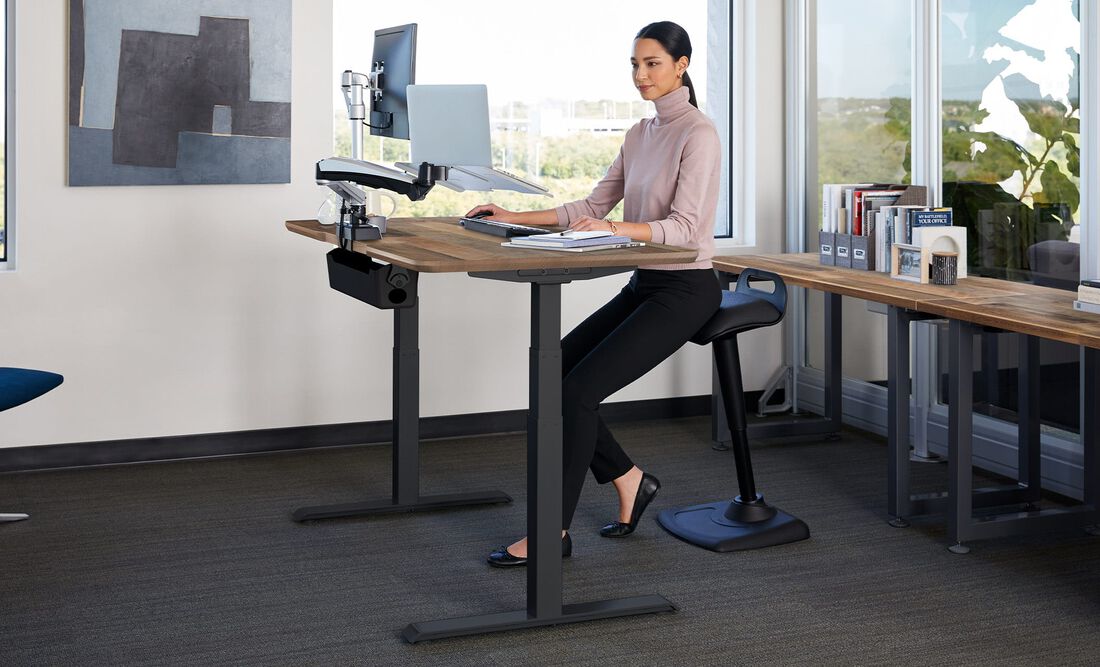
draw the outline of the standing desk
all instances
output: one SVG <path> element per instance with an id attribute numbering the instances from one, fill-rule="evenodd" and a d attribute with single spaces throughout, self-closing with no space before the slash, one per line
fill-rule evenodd
<path id="1" fill-rule="evenodd" d="M 527 609 L 459 618 L 412 623 L 401 634 L 408 642 L 675 610 L 674 605 L 658 594 L 574 604 L 562 604 L 561 528 L 562 502 L 562 431 L 561 284 L 631 271 L 639 265 L 695 262 L 695 251 L 653 244 L 637 248 L 575 253 L 501 247 L 502 238 L 464 230 L 454 218 L 392 219 L 384 239 L 354 242 L 351 252 L 416 273 L 466 273 L 474 278 L 531 283 L 531 344 L 529 360 L 529 405 L 527 437 L 528 534 Z M 304 509 L 295 514 L 299 520 L 370 513 L 372 508 L 400 506 L 391 511 L 435 508 L 439 503 L 429 502 L 427 507 L 417 505 L 418 410 L 417 307 L 414 293 L 411 307 L 395 308 L 394 387 L 394 502 Z M 338 243 L 334 228 L 311 220 L 286 222 L 289 231 L 330 244 Z M 472 502 L 495 502 L 475 494 Z M 446 505 L 467 504 L 467 498 Z"/>
<path id="2" fill-rule="evenodd" d="M 735 274 L 749 267 L 775 272 L 791 285 L 824 291 L 826 298 L 826 367 L 835 371 L 826 373 L 827 394 L 839 401 L 839 375 L 840 296 L 851 296 L 888 305 L 888 484 L 891 525 L 905 527 L 912 516 L 946 512 L 950 549 L 956 553 L 968 553 L 967 540 L 1090 526 L 1100 522 L 1100 456 L 1100 316 L 1073 310 L 1074 294 L 1065 290 L 984 278 L 965 278 L 953 287 L 897 281 L 886 274 L 821 265 L 815 253 L 714 258 L 716 269 Z M 1018 483 L 1009 487 L 973 489 L 972 482 L 973 341 L 983 326 L 1020 334 L 1018 453 Z M 1039 344 L 1041 337 L 1082 347 L 1083 403 L 1081 437 L 1084 453 L 1083 475 L 1084 503 L 1068 509 L 1037 509 L 1041 485 L 1040 427 L 1038 394 Z M 949 363 L 948 491 L 914 496 L 909 489 L 909 323 L 925 319 L 948 319 Z M 1019 504 L 1022 510 L 975 516 L 973 510 Z"/>

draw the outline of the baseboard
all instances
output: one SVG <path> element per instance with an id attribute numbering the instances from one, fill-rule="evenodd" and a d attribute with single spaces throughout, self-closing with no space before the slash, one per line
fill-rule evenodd
<path id="1" fill-rule="evenodd" d="M 390 420 L 177 436 L 0 448 L 0 473 L 52 469 L 245 455 L 295 450 L 358 445 L 384 444 L 391 442 L 392 426 Z M 421 418 L 420 433 L 422 440 L 519 432 L 526 429 L 526 410 L 505 411 Z M 710 413 L 711 397 L 707 395 L 610 403 L 601 407 L 601 414 L 608 423 L 653 419 L 663 419 L 702 416 Z M 746 392 L 746 402 L 753 407 L 761 392 Z"/>

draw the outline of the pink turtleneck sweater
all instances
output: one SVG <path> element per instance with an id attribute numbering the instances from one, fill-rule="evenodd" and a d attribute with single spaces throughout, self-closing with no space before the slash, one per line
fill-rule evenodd
<path id="1" fill-rule="evenodd" d="M 685 85 L 655 100 L 656 117 L 643 119 L 628 131 L 618 155 L 603 178 L 587 198 L 565 204 L 556 209 L 559 224 L 565 226 L 582 215 L 603 219 L 622 199 L 625 221 L 647 223 L 651 228 L 653 242 L 697 250 L 695 263 L 639 267 L 647 269 L 674 270 L 711 268 L 714 254 L 714 221 L 720 186 L 721 162 L 721 145 L 716 129 L 708 117 L 689 103 L 689 89 Z"/>

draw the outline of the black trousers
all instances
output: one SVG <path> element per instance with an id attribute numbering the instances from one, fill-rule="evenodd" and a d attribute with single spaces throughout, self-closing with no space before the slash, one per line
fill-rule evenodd
<path id="1" fill-rule="evenodd" d="M 600 417 L 598 407 L 607 397 L 636 380 L 673 354 L 698 331 L 716 311 L 721 301 L 721 289 L 712 269 L 660 270 L 638 269 L 619 294 L 581 323 L 563 339 L 563 528 L 569 527 L 579 500 L 587 468 L 591 470 L 598 483 L 604 484 L 628 472 L 634 465 Z"/>

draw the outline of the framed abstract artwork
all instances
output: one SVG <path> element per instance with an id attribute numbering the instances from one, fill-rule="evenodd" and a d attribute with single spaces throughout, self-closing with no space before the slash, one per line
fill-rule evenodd
<path id="1" fill-rule="evenodd" d="M 70 0 L 68 143 L 68 182 L 70 186 L 282 183 L 290 182 L 291 100 L 291 0 Z"/>

